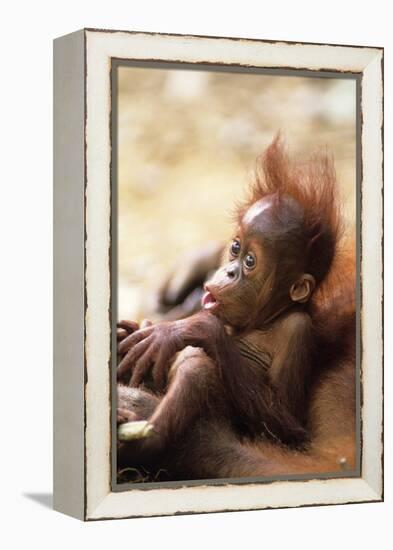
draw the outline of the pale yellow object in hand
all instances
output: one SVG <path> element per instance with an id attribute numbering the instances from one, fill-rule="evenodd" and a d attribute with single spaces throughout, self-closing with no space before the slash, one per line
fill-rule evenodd
<path id="1" fill-rule="evenodd" d="M 122 441 L 127 441 L 141 439 L 146 438 L 151 436 L 153 431 L 153 425 L 147 421 L 143 420 L 141 421 L 133 421 L 121 424 L 118 428 L 118 439 Z"/>

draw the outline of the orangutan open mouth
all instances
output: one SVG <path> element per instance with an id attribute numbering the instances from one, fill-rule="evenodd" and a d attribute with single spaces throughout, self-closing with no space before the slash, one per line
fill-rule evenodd
<path id="1" fill-rule="evenodd" d="M 219 304 L 212 292 L 209 290 L 207 286 L 205 286 L 205 292 L 202 298 L 202 305 L 203 309 L 208 310 L 212 310 L 218 307 Z"/>

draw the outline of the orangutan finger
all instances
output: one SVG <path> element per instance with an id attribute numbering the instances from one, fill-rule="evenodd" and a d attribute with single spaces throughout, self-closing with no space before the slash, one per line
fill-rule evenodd
<path id="1" fill-rule="evenodd" d="M 139 324 L 134 321 L 122 320 L 117 323 L 117 327 L 126 330 L 128 334 L 130 334 L 138 330 L 139 330 Z"/>
<path id="2" fill-rule="evenodd" d="M 118 353 L 123 354 L 125 353 L 133 347 L 138 343 L 148 337 L 154 329 L 154 327 L 147 327 L 147 328 L 139 330 L 130 335 L 121 342 L 118 346 Z"/>
<path id="3" fill-rule="evenodd" d="M 163 391 L 167 384 L 168 368 L 168 358 L 161 352 L 159 352 L 154 365 L 152 373 L 154 384 L 158 391 Z"/>
<path id="4" fill-rule="evenodd" d="M 144 354 L 151 344 L 151 339 L 152 338 L 148 337 L 138 343 L 130 349 L 121 361 L 117 368 L 117 378 L 120 379 L 130 370 L 132 369 L 135 362 Z"/>
<path id="5" fill-rule="evenodd" d="M 154 359 L 155 352 L 154 348 L 150 347 L 136 362 L 133 370 L 129 385 L 132 387 L 138 387 L 146 376 L 150 369 L 153 363 Z"/>
<path id="6" fill-rule="evenodd" d="M 129 333 L 124 329 L 120 328 L 118 328 L 117 331 L 117 341 L 120 342 L 125 338 L 127 337 Z"/>

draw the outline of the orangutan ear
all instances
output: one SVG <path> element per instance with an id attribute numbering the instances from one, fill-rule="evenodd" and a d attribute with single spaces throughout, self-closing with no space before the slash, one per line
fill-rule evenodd
<path id="1" fill-rule="evenodd" d="M 316 285 L 315 279 L 312 275 L 308 274 L 304 274 L 290 287 L 290 295 L 291 299 L 295 302 L 301 303 L 305 303 L 309 300 Z"/>

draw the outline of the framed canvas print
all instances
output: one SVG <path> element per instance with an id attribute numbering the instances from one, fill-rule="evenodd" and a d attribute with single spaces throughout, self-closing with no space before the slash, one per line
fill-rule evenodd
<path id="1" fill-rule="evenodd" d="M 54 508 L 84 520 L 382 501 L 383 494 L 383 52 L 381 48 L 84 29 L 54 41 L 54 272 L 55 276 L 54 351 Z"/>

